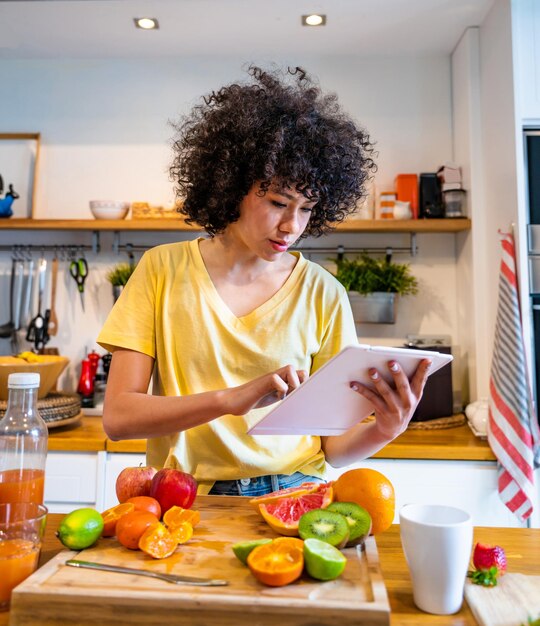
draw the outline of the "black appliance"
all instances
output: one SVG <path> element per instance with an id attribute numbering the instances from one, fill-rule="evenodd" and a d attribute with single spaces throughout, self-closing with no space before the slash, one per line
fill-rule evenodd
<path id="1" fill-rule="evenodd" d="M 412 421 L 426 421 L 442 417 L 449 417 L 453 415 L 452 363 L 449 363 L 436 372 L 429 376 L 424 389 L 423 395 L 412 417 Z M 404 347 L 415 349 L 435 351 L 451 355 L 451 347 L 449 339 L 432 337 L 410 336 Z"/>
<path id="2" fill-rule="evenodd" d="M 440 179 L 436 173 L 421 173 L 419 180 L 419 218 L 443 218 L 445 214 L 442 196 Z"/>

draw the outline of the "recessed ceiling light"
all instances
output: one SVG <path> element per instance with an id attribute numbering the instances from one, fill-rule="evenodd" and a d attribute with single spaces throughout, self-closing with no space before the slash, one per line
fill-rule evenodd
<path id="1" fill-rule="evenodd" d="M 322 26 L 326 25 L 326 15 L 318 14 L 312 14 L 308 15 L 302 15 L 302 26 Z"/>
<path id="2" fill-rule="evenodd" d="M 141 17 L 143 18 L 134 18 L 134 21 L 137 28 L 148 30 L 155 29 L 159 29 L 159 24 L 157 19 L 155 18 Z"/>

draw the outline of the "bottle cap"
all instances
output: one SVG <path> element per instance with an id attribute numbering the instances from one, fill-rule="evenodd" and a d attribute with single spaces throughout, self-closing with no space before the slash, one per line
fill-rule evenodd
<path id="1" fill-rule="evenodd" d="M 13 373 L 8 375 L 8 388 L 15 389 L 19 389 L 34 388 L 39 387 L 40 383 L 40 373 Z"/>

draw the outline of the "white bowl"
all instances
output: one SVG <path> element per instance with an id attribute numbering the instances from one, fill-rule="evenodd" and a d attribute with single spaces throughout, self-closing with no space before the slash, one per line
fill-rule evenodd
<path id="1" fill-rule="evenodd" d="M 123 219 L 127 216 L 130 206 L 130 202 L 102 201 L 98 201 L 96 200 L 89 203 L 91 212 L 96 219 L 114 220 Z"/>

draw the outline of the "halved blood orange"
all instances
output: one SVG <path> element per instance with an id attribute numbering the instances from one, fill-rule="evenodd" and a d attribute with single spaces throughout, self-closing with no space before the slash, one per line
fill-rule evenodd
<path id="1" fill-rule="evenodd" d="M 303 541 L 301 546 L 298 539 L 282 537 L 271 542 L 258 546 L 251 551 L 247 559 L 248 566 L 252 573 L 261 582 L 270 586 L 282 586 L 292 582 L 301 576 L 304 564 L 303 549 Z"/>
<path id="2" fill-rule="evenodd" d="M 276 532 L 282 535 L 291 536 L 298 536 L 298 523 L 301 516 L 312 509 L 325 508 L 333 501 L 333 491 L 331 483 L 322 483 L 317 485 L 316 490 L 302 495 L 283 497 L 276 501 L 265 504 L 259 504 L 259 512 L 271 528 Z"/>
<path id="3" fill-rule="evenodd" d="M 177 544 L 181 544 L 185 543 L 190 540 L 193 535 L 193 529 L 192 525 L 188 522 L 183 522 L 177 526 L 169 529 Z"/>
<path id="4" fill-rule="evenodd" d="M 115 535 L 117 522 L 122 516 L 135 510 L 135 505 L 132 503 L 122 503 L 108 509 L 101 513 L 103 519 L 104 525 L 102 533 L 102 537 L 111 537 Z"/>
<path id="5" fill-rule="evenodd" d="M 163 517 L 163 521 L 171 531 L 174 529 L 186 522 L 187 522 L 194 528 L 200 521 L 200 512 L 196 510 L 186 509 L 179 506 L 174 506 L 167 510 Z"/>
<path id="6" fill-rule="evenodd" d="M 161 559 L 171 556 L 175 551 L 178 545 L 176 538 L 173 535 L 163 524 L 158 522 L 158 523 L 148 527 L 139 539 L 138 546 L 142 551 L 156 559 Z"/>
<path id="7" fill-rule="evenodd" d="M 258 512 L 259 508 L 259 504 L 266 504 L 274 502 L 285 497 L 295 497 L 314 492 L 320 487 L 320 483 L 314 482 L 303 482 L 300 486 L 284 488 L 267 494 L 250 499 L 249 502 Z"/>

